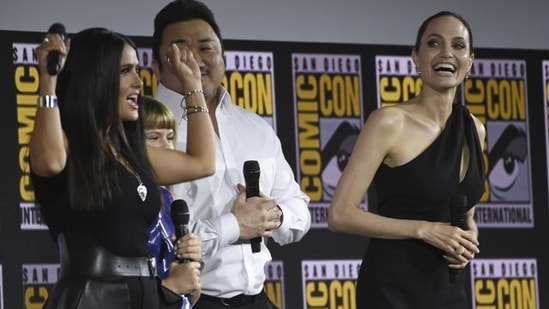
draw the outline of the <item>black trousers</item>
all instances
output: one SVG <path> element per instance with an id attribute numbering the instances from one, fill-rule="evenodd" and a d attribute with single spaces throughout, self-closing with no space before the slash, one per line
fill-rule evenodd
<path id="1" fill-rule="evenodd" d="M 232 298 L 220 298 L 202 294 L 199 299 L 197 303 L 193 307 L 193 309 L 278 309 L 270 300 L 264 291 L 256 295 L 238 295 Z"/>

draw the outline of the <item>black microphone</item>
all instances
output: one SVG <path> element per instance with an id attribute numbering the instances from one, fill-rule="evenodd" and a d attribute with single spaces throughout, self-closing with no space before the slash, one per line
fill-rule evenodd
<path id="1" fill-rule="evenodd" d="M 61 53 L 57 51 L 50 51 L 47 57 L 47 70 L 50 75 L 57 75 L 61 69 L 62 57 Z M 53 23 L 48 30 L 48 33 L 55 33 L 60 35 L 64 41 L 66 34 L 65 26 L 60 23 Z"/>
<path id="2" fill-rule="evenodd" d="M 246 190 L 246 198 L 255 197 L 260 195 L 259 185 L 260 171 L 259 162 L 254 160 L 244 161 L 243 172 L 245 180 Z M 252 252 L 256 253 L 261 251 L 261 247 L 262 237 L 257 237 L 250 240 Z"/>
<path id="3" fill-rule="evenodd" d="M 467 231 L 468 228 L 466 220 L 467 204 L 467 197 L 464 195 L 454 195 L 450 203 L 450 222 L 452 226 L 455 226 Z M 460 269 L 449 268 L 450 282 L 455 283 L 461 271 Z"/>
<path id="4" fill-rule="evenodd" d="M 189 209 L 187 204 L 184 200 L 180 199 L 175 199 L 171 205 L 171 210 L 170 215 L 175 227 L 176 239 L 178 239 L 185 235 L 189 233 L 189 222 L 190 218 Z M 179 263 L 186 263 L 191 260 L 184 258 L 177 258 Z"/>

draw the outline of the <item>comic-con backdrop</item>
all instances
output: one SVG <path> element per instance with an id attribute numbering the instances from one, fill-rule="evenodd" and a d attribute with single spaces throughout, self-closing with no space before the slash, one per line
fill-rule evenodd
<path id="1" fill-rule="evenodd" d="M 303 191 L 310 195 L 311 230 L 301 242 L 281 247 L 269 240 L 274 260 L 266 268 L 266 292 L 280 308 L 354 309 L 356 277 L 369 239 L 331 232 L 327 228 L 327 209 L 336 184 L 364 121 L 373 109 L 406 100 L 418 94 L 422 85 L 410 57 L 411 46 L 394 46 L 227 40 L 225 44 L 227 71 L 223 82 L 235 103 L 259 114 L 275 129 L 282 142 L 286 157 L 292 166 Z M 487 132 L 485 159 L 487 168 L 485 193 L 477 207 L 477 221 L 480 228 L 480 253 L 464 274 L 468 279 L 471 308 L 494 309 L 522 309 L 549 308 L 549 255 L 546 248 L 549 225 L 547 168 L 548 160 L 549 51 L 531 50 L 479 49 L 470 76 L 460 89 L 456 104 L 463 104 L 485 124 Z M 57 279 L 59 271 L 57 252 L 44 224 L 29 181 L 28 144 L 33 125 L 39 86 L 35 47 L 43 34 L 31 32 L 0 31 L 0 116 L 2 149 L 0 155 L 0 308 L 41 308 Z M 144 69 L 141 73 L 145 85 L 143 94 L 155 95 L 158 81 L 151 69 L 151 37 L 134 37 Z M 361 207 L 375 212 L 375 196 L 366 193 Z"/>

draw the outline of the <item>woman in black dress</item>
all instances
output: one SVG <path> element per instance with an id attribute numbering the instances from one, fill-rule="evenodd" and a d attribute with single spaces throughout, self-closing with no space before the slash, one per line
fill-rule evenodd
<path id="1" fill-rule="evenodd" d="M 40 74 L 40 94 L 30 146 L 31 173 L 37 200 L 41 207 L 44 219 L 59 248 L 61 267 L 61 275 L 48 300 L 46 308 L 148 308 L 159 308 L 165 301 L 164 296 L 175 296 L 170 300 L 180 301 L 178 286 L 173 295 L 162 289 L 148 252 L 148 227 L 157 217 L 162 203 L 158 185 L 166 185 L 210 175 L 215 170 L 214 133 L 208 114 L 200 112 L 190 115 L 188 124 L 191 140 L 187 153 L 168 149 L 146 148 L 142 128 L 138 116 L 138 98 L 143 87 L 136 47 L 128 37 L 102 28 L 90 28 L 75 34 L 71 39 L 69 48 L 58 34 L 49 32 L 37 49 Z M 188 99 L 195 105 L 205 107 L 199 67 L 191 52 L 173 45 L 168 52 L 169 67 L 188 91 L 195 91 Z M 53 51 L 59 51 L 66 60 L 59 74 L 51 74 L 46 71 L 47 56 Z M 180 258 L 197 259 L 185 246 L 178 246 L 177 252 Z"/>
<path id="2" fill-rule="evenodd" d="M 455 100 L 456 91 L 468 73 L 474 60 L 472 49 L 472 34 L 468 23 L 458 14 L 443 11 L 428 18 L 420 27 L 412 56 L 423 84 L 421 93 L 408 101 L 372 111 L 361 131 L 348 164 L 339 181 L 329 212 L 329 226 L 331 230 L 366 236 L 370 241 L 363 259 L 357 283 L 357 308 L 376 308 L 385 309 L 398 308 L 435 309 L 468 308 L 463 276 L 451 277 L 449 269 L 462 270 L 479 252 L 478 231 L 474 218 L 474 206 L 483 194 L 484 182 L 483 149 L 485 133 L 484 125 Z M 375 184 L 375 193 L 377 197 L 377 213 L 361 211 L 359 204 L 371 183 Z M 450 225 L 450 204 L 465 203 L 466 214 L 463 228 Z"/>

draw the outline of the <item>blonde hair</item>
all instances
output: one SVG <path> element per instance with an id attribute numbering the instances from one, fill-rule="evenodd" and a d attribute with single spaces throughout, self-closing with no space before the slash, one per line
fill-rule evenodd
<path id="1" fill-rule="evenodd" d="M 174 114 L 171 111 L 166 105 L 159 101 L 149 96 L 140 96 L 139 109 L 144 130 L 157 129 L 172 129 L 174 133 L 174 141 L 177 141 L 177 126 Z"/>

